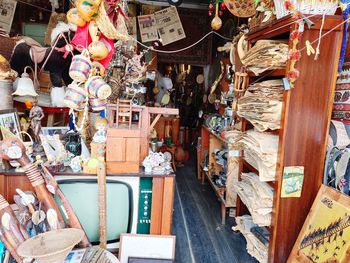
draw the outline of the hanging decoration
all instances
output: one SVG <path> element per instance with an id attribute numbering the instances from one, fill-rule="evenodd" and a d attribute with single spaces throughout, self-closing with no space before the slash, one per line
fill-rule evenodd
<path id="1" fill-rule="evenodd" d="M 294 86 L 295 81 L 299 78 L 300 72 L 296 68 L 296 63 L 300 60 L 301 56 L 301 53 L 299 49 L 298 51 L 298 46 L 299 42 L 301 39 L 304 29 L 304 22 L 301 18 L 301 14 L 297 11 L 291 1 L 287 0 L 285 2 L 285 6 L 289 11 L 293 13 L 293 18 L 297 20 L 298 21 L 295 25 L 293 30 L 290 35 L 290 39 L 292 42 L 292 47 L 289 51 L 289 59 L 290 63 L 289 66 L 289 70 L 287 74 L 287 77 L 289 80 L 290 87 L 293 88 Z"/>
<path id="2" fill-rule="evenodd" d="M 340 2 L 340 6 L 342 10 L 343 14 L 344 21 L 347 21 L 344 23 L 342 45 L 341 49 L 340 58 L 338 66 L 338 71 L 339 73 L 342 72 L 342 68 L 344 63 L 345 55 L 348 39 L 348 23 L 350 8 L 350 0 L 341 0 Z"/>
<path id="3" fill-rule="evenodd" d="M 208 8 L 209 12 L 208 11 L 209 16 L 213 16 L 214 6 L 215 4 L 215 15 L 211 23 L 211 26 L 213 30 L 219 30 L 222 26 L 222 21 L 220 17 L 221 16 L 223 15 L 223 11 L 226 10 L 226 7 L 222 0 L 215 0 L 210 4 Z"/>

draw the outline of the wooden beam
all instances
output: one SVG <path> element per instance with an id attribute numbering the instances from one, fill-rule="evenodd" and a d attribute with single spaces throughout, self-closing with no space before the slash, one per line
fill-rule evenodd
<path id="1" fill-rule="evenodd" d="M 149 131 L 153 131 L 152 130 L 160 118 L 161 116 L 161 114 L 158 114 L 153 121 L 150 126 L 150 127 Z"/>
<path id="2" fill-rule="evenodd" d="M 171 235 L 172 233 L 172 225 L 173 211 L 174 195 L 175 183 L 174 185 L 175 178 L 173 177 L 166 177 L 168 178 L 164 178 L 164 188 L 163 199 L 162 220 L 161 231 L 161 235 Z"/>
<path id="3" fill-rule="evenodd" d="M 162 214 L 163 204 L 164 184 L 164 178 L 159 178 L 153 177 L 152 198 L 151 219 L 150 234 L 159 235 L 161 234 L 162 224 Z"/>

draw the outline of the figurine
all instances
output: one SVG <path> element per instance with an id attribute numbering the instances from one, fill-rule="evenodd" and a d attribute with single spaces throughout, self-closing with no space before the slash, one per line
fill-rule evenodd
<path id="1" fill-rule="evenodd" d="M 33 103 L 33 107 L 31 108 L 29 116 L 30 120 L 30 126 L 33 132 L 34 137 L 34 141 L 35 143 L 33 149 L 34 147 L 34 152 L 42 152 L 42 148 L 40 144 L 41 123 L 41 121 L 44 117 L 45 116 L 43 110 L 38 104 L 37 100 L 36 99 Z"/>
<path id="2" fill-rule="evenodd" d="M 97 130 L 94 136 L 93 137 L 93 142 L 98 143 L 106 143 L 107 137 L 107 130 L 108 122 L 106 118 L 100 118 L 96 121 L 95 126 L 96 130 Z"/>

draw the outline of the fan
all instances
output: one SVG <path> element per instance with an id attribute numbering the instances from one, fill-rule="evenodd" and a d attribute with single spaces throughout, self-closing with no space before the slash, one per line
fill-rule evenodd
<path id="1" fill-rule="evenodd" d="M 179 6 L 182 4 L 183 0 L 168 0 L 168 2 L 170 5 Z"/>

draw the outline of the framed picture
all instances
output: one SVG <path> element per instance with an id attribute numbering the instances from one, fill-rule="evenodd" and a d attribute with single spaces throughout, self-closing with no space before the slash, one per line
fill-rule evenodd
<path id="1" fill-rule="evenodd" d="M 11 109 L 7 110 L 0 110 L 0 126 L 5 128 L 16 136 L 20 138 L 21 138 L 20 131 L 21 131 L 20 126 L 18 115 L 16 109 Z M 2 138 L 7 137 L 2 130 L 1 135 Z"/>
<path id="2" fill-rule="evenodd" d="M 313 262 L 317 263 L 326 262 L 348 263 L 350 256 L 350 197 L 339 192 L 332 188 L 322 185 L 307 217 L 287 262 L 290 263 L 303 262 Z"/>
<path id="3" fill-rule="evenodd" d="M 121 234 L 120 238 L 120 242 L 119 257 L 120 263 L 147 263 L 169 263 L 174 261 L 175 255 L 175 243 L 176 237 L 174 236 L 145 235 L 139 234 Z"/>

